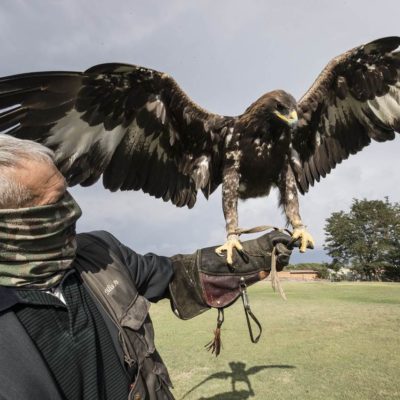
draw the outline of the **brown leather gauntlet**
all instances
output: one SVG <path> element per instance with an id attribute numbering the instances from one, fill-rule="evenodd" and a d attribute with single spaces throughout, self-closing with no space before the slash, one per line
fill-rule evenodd
<path id="1" fill-rule="evenodd" d="M 248 286 L 266 278 L 270 274 L 272 251 L 275 246 L 276 267 L 279 272 L 288 264 L 291 252 L 286 246 L 291 240 L 290 236 L 279 231 L 273 231 L 255 239 L 242 242 L 245 253 L 248 257 L 237 256 L 232 267 L 228 266 L 224 257 L 218 256 L 215 252 L 216 246 L 199 250 L 191 255 L 177 255 L 172 257 L 174 272 L 174 276 L 169 286 L 172 307 L 176 315 L 182 319 L 189 319 L 205 311 L 211 307 L 222 308 L 229 306 L 240 296 L 240 286 L 244 283 Z"/>

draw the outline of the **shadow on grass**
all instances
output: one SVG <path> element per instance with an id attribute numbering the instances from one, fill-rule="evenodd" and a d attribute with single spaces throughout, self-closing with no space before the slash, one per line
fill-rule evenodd
<path id="1" fill-rule="evenodd" d="M 297 367 L 290 365 L 266 365 L 254 366 L 246 369 L 246 364 L 240 361 L 238 362 L 229 362 L 230 371 L 223 371 L 212 374 L 196 385 L 187 392 L 184 395 L 181 399 L 183 399 L 198 388 L 210 380 L 219 379 L 225 380 L 230 379 L 232 388 L 232 391 L 218 394 L 211 397 L 202 397 L 198 400 L 244 400 L 249 398 L 255 396 L 249 377 L 250 376 L 260 372 L 265 369 L 277 368 L 280 369 L 292 369 Z M 238 382 L 242 382 L 246 384 L 248 389 L 237 391 L 236 386 Z"/>
<path id="2" fill-rule="evenodd" d="M 254 396 L 251 392 L 244 390 L 240 390 L 242 391 L 228 392 L 217 394 L 211 397 L 202 397 L 198 399 L 200 400 L 244 400 L 248 399 L 252 396 Z"/>

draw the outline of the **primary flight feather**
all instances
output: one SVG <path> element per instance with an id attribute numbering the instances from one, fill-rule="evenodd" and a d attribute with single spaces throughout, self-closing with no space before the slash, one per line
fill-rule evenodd
<path id="1" fill-rule="evenodd" d="M 240 116 L 230 117 L 210 113 L 193 102 L 168 74 L 128 64 L 104 64 L 95 66 L 84 72 L 38 72 L 0 78 L 0 132 L 40 142 L 55 151 L 57 164 L 70 185 L 80 184 L 87 187 L 103 176 L 103 185 L 110 190 L 140 190 L 179 206 L 193 207 L 199 189 L 207 197 L 221 184 L 228 242 L 218 250 L 227 250 L 228 263 L 232 263 L 232 249 L 239 248 L 237 200 L 268 195 L 272 185 L 279 188 L 281 206 L 294 229 L 293 238 L 301 238 L 301 251 L 313 242 L 300 217 L 297 191 L 303 194 L 317 181 L 324 177 L 340 162 L 369 144 L 371 140 L 382 141 L 391 140 L 400 129 L 400 66 L 400 37 L 386 37 L 355 48 L 333 59 L 325 68 L 308 91 L 298 102 L 288 93 L 278 90 L 267 93 L 251 105 Z"/>

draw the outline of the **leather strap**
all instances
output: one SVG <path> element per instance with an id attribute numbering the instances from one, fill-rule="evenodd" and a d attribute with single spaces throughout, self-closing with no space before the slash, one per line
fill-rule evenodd
<path id="1" fill-rule="evenodd" d="M 284 300 L 287 300 L 286 296 L 281 285 L 276 267 L 276 262 L 277 257 L 276 254 L 277 250 L 275 245 L 273 248 L 271 255 L 271 261 L 270 278 L 272 287 L 275 292 L 278 288 L 278 290 L 281 296 Z"/>
<path id="2" fill-rule="evenodd" d="M 262 226 L 258 226 L 251 228 L 236 228 L 233 232 L 229 232 L 229 234 L 234 234 L 238 235 L 247 234 L 257 233 L 269 230 L 273 230 L 283 232 L 289 233 L 291 236 L 292 232 L 291 231 L 285 228 L 280 228 L 270 225 L 260 225 Z"/>
<path id="3" fill-rule="evenodd" d="M 251 310 L 247 291 L 247 286 L 245 282 L 244 278 L 241 279 L 240 288 L 240 292 L 242 299 L 243 304 L 249 333 L 252 343 L 257 343 L 259 340 L 261 336 L 262 332 L 262 327 L 260 323 Z M 253 330 L 253 329 L 251 324 L 250 317 L 257 326 L 259 330 L 258 336 L 254 337 Z"/>

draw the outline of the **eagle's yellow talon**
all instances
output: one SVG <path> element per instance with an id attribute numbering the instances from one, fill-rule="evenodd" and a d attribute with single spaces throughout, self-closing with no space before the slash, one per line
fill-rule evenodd
<path id="1" fill-rule="evenodd" d="M 300 227 L 294 229 L 292 236 L 293 239 L 300 239 L 300 252 L 304 253 L 306 251 L 307 247 L 312 248 L 314 248 L 315 243 L 313 237 L 308 233 L 304 227 Z"/>
<path id="2" fill-rule="evenodd" d="M 243 249 L 243 247 L 238 239 L 236 235 L 233 236 L 230 236 L 225 244 L 215 249 L 215 251 L 218 255 L 222 255 L 223 252 L 227 252 L 226 253 L 227 264 L 232 265 L 233 261 L 233 251 L 235 247 L 239 251 Z"/>

